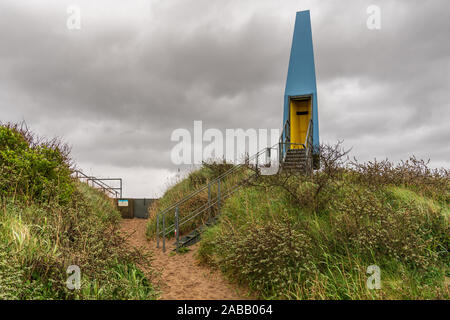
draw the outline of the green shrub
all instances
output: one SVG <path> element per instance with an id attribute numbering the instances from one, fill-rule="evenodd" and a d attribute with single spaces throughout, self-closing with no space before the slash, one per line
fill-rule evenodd
<path id="1" fill-rule="evenodd" d="M 69 154 L 69 149 L 57 140 L 43 142 L 22 126 L 12 125 L 0 126 L 0 299 L 154 299 L 158 294 L 152 282 L 153 272 L 150 265 L 151 256 L 137 250 L 133 251 L 126 247 L 126 242 L 119 230 L 120 215 L 113 201 L 104 194 L 72 178 Z M 69 265 L 76 265 L 80 267 L 82 278 L 81 290 L 70 291 L 66 286 L 67 275 L 66 270 Z M 137 266 L 149 270 L 145 275 Z"/>
<path id="2" fill-rule="evenodd" d="M 24 205 L 16 200 L 10 200 L 2 204 L 2 213 L 0 217 L 0 242 L 9 249 L 6 256 L 4 251 L 0 264 L 14 266 L 18 276 L 14 282 L 8 280 L 9 285 L 1 285 L 0 294 L 15 293 L 9 298 L 33 299 L 142 299 L 145 292 L 147 299 L 155 298 L 157 294 L 155 287 L 141 276 L 141 272 L 136 267 L 137 263 L 150 270 L 150 256 L 144 256 L 138 251 L 129 251 L 125 245 L 125 240 L 118 230 L 120 217 L 113 203 L 101 193 L 82 183 L 76 183 L 76 189 L 72 196 L 70 205 L 60 205 L 56 203 Z M 66 270 L 69 265 L 79 265 L 83 278 L 81 291 L 71 291 L 66 288 L 65 282 L 67 278 Z M 125 267 L 133 272 L 122 272 Z M 150 280 L 153 274 L 148 274 Z"/>
<path id="3" fill-rule="evenodd" d="M 345 198 L 337 199 L 332 203 L 337 213 L 331 217 L 335 240 L 345 244 L 355 253 L 368 257 L 372 256 L 379 260 L 388 257 L 409 264 L 414 267 L 426 269 L 436 264 L 439 253 L 435 246 L 445 234 L 446 230 L 445 222 L 442 215 L 438 212 L 429 210 L 423 212 L 415 206 L 402 204 L 394 207 L 384 193 L 368 189 L 361 189 L 349 193 Z"/>
<path id="4" fill-rule="evenodd" d="M 2 196 L 21 196 L 26 199 L 41 202 L 56 201 L 60 203 L 68 203 L 74 188 L 71 177 L 69 153 L 68 147 L 57 140 L 41 141 L 33 136 L 26 128 L 15 125 L 0 126 L 0 191 Z"/>
<path id="5" fill-rule="evenodd" d="M 312 260 L 312 246 L 311 239 L 296 226 L 289 223 L 282 223 L 274 221 L 263 225 L 255 224 L 241 233 L 225 232 L 219 235 L 215 241 L 220 244 L 220 260 L 216 263 L 228 274 L 240 282 L 249 282 L 254 290 L 264 293 L 276 294 L 292 284 L 295 278 L 300 274 L 305 278 L 314 271 Z"/>
<path id="6" fill-rule="evenodd" d="M 431 170 L 426 167 L 426 162 L 413 158 L 396 166 L 387 161 L 362 164 L 356 162 L 348 163 L 344 158 L 348 153 L 339 146 L 321 148 L 321 168 L 310 176 L 283 172 L 275 176 L 261 177 L 254 183 L 241 190 L 225 202 L 219 224 L 205 232 L 200 243 L 198 258 L 204 263 L 221 269 L 230 279 L 246 285 L 260 298 L 305 299 L 448 299 L 449 257 L 448 251 L 450 235 L 448 226 L 450 207 L 448 200 L 450 181 L 447 169 Z M 382 290 L 370 290 L 366 287 L 367 267 L 375 264 L 381 268 Z"/>

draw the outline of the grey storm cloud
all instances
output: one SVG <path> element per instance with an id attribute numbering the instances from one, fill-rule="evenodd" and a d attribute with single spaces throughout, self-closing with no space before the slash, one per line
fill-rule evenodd
<path id="1" fill-rule="evenodd" d="M 2 121 L 26 121 L 32 129 L 50 136 L 59 135 L 71 144 L 76 161 L 94 168 L 104 166 L 118 168 L 126 176 L 149 170 L 175 170 L 170 160 L 171 132 L 178 127 L 192 130 L 193 120 L 203 120 L 204 128 L 281 128 L 284 88 L 296 11 L 310 9 L 315 51 L 321 141 L 332 143 L 341 138 L 359 159 L 364 160 L 387 157 L 397 160 L 413 155 L 432 159 L 434 164 L 448 166 L 450 151 L 449 115 L 450 49 L 449 39 L 450 24 L 446 14 L 450 6 L 446 0 L 422 1 L 409 0 L 397 1 L 378 0 L 368 1 L 234 1 L 187 0 L 149 1 L 64 1 L 1 1 L 0 6 L 0 106 Z M 381 7 L 381 30 L 368 30 L 366 8 L 372 4 Z M 78 5 L 81 10 L 81 30 L 67 30 L 68 5 Z"/>

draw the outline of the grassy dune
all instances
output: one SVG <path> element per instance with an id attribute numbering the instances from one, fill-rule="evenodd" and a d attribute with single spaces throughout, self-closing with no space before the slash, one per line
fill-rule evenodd
<path id="1" fill-rule="evenodd" d="M 321 168 L 310 177 L 289 173 L 272 176 L 260 177 L 256 183 L 247 186 L 225 201 L 219 223 L 203 234 L 198 255 L 200 261 L 220 270 L 232 281 L 243 284 L 250 288 L 257 297 L 269 299 L 449 299 L 448 280 L 450 276 L 448 251 L 449 245 L 450 179 L 446 169 L 430 170 L 425 162 L 414 158 L 396 165 L 386 161 L 361 164 L 345 160 L 346 152 L 339 146 L 321 148 Z M 366 269 L 373 264 L 380 268 L 381 289 L 369 289 L 366 284 L 369 276 Z M 162 202 L 176 190 L 179 198 L 182 189 L 186 194 L 192 190 L 187 187 L 189 181 L 185 180 L 164 195 Z M 195 175 L 207 174 L 206 169 L 200 169 Z"/>
<path id="2" fill-rule="evenodd" d="M 102 193 L 72 178 L 68 148 L 56 140 L 43 142 L 22 127 L 11 125 L 0 126 L 0 299 L 151 299 L 156 297 L 156 291 L 145 275 L 137 268 L 137 264 L 149 263 L 148 258 L 144 257 L 138 252 L 131 252 L 124 247 L 125 241 L 118 231 L 120 216 L 113 202 Z M 81 272 L 81 288 L 77 290 L 69 290 L 66 286 L 67 275 L 66 270 L 69 265 L 77 265 Z"/>

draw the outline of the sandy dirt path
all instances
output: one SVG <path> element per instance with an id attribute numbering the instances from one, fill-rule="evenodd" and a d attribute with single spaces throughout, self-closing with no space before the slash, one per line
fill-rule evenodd
<path id="1" fill-rule="evenodd" d="M 156 241 L 152 240 L 148 241 L 145 236 L 146 224 L 147 220 L 134 218 L 136 219 L 124 219 L 121 224 L 121 229 L 125 234 L 129 235 L 128 241 L 129 245 L 137 247 L 147 251 L 149 250 L 153 252 L 154 260 L 152 264 L 157 271 L 161 273 L 161 286 L 162 294 L 160 299 L 167 300 L 198 300 L 249 299 L 244 293 L 242 289 L 237 288 L 224 279 L 218 271 L 212 271 L 208 268 L 198 264 L 194 256 L 197 250 L 198 244 L 188 247 L 192 250 L 184 254 L 170 255 L 171 250 L 173 247 L 173 241 L 166 241 L 166 253 L 162 253 L 162 249 L 156 249 Z"/>

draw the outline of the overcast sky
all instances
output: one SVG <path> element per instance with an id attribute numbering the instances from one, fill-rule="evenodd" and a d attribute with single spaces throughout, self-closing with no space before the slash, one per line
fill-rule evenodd
<path id="1" fill-rule="evenodd" d="M 1 0 L 0 8 L 0 121 L 25 121 L 33 131 L 49 137 L 60 136 L 72 146 L 73 158 L 86 173 L 103 177 L 120 176 L 124 178 L 125 197 L 158 197 L 175 174 L 176 168 L 171 162 L 170 152 L 176 143 L 170 141 L 171 132 L 178 127 L 192 130 L 194 120 L 202 120 L 204 128 L 281 128 L 283 96 L 296 11 L 311 9 L 311 16 L 317 79 L 320 136 L 321 142 L 333 143 L 342 139 L 358 159 L 365 160 L 389 158 L 396 161 L 414 155 L 432 160 L 432 165 L 449 167 L 450 161 L 450 84 L 450 4 L 449 0 L 295 1 L 232 0 L 94 1 Z M 367 29 L 367 7 L 372 4 L 381 7 L 381 30 Z M 67 29 L 67 7 L 77 5 L 81 10 L 81 30 Z"/>

